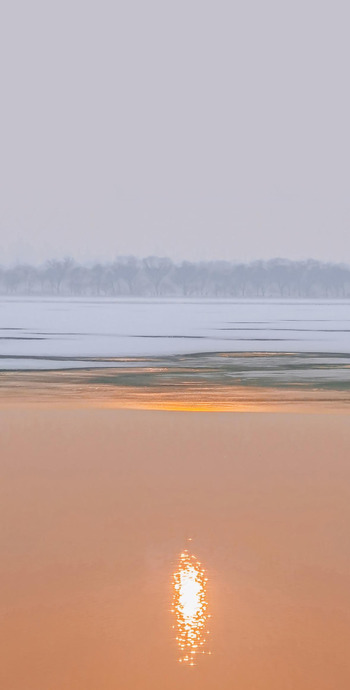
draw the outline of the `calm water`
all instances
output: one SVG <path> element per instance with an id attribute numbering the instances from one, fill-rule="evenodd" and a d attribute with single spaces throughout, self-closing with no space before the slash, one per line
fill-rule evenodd
<path id="1" fill-rule="evenodd" d="M 1 690 L 297 690 L 347 690 L 350 686 L 350 603 L 349 592 L 350 564 L 349 536 L 350 508 L 350 427 L 347 414 L 272 414 L 141 412 L 110 409 L 85 409 L 77 408 L 23 407 L 2 409 L 0 417 L 1 531 L 2 562 L 0 595 L 2 658 L 0 680 Z"/>
<path id="2" fill-rule="evenodd" d="M 2 369 L 53 369 L 115 366 L 116 358 L 161 357 L 177 355 L 224 352 L 297 353 L 350 354 L 350 301 L 344 301 L 200 301 L 114 300 L 18 299 L 2 298 L 0 302 L 0 353 Z"/>

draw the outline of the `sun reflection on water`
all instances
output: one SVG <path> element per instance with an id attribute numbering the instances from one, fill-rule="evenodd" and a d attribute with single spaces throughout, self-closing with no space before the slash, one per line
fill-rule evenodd
<path id="1" fill-rule="evenodd" d="M 196 654 L 205 653 L 205 646 L 209 632 L 207 628 L 209 616 L 207 612 L 208 607 L 207 598 L 207 578 L 204 569 L 195 556 L 184 550 L 180 556 L 178 568 L 173 577 L 173 612 L 176 618 L 177 641 L 181 651 L 180 662 L 194 666 L 196 662 Z"/>

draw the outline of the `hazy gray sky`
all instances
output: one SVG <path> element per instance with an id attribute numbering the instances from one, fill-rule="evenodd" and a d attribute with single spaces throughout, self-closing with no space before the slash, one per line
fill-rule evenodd
<path id="1" fill-rule="evenodd" d="M 349 127 L 350 6 L 346 0 L 210 0 L 2 0 L 0 12 L 1 136 L 0 263 L 10 260 L 37 260 L 69 253 L 79 259 L 113 257 L 118 254 L 155 254 L 194 259 L 213 258 L 242 259 L 277 256 L 350 261 Z"/>

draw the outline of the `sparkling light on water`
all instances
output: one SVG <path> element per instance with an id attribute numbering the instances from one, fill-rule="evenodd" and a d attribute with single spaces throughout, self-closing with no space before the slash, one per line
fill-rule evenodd
<path id="1" fill-rule="evenodd" d="M 181 651 L 180 662 L 195 666 L 196 654 L 205 653 L 205 646 L 208 634 L 208 625 L 207 580 L 204 569 L 194 556 L 186 550 L 181 553 L 177 571 L 173 574 L 173 611 L 176 617 L 177 641 Z"/>

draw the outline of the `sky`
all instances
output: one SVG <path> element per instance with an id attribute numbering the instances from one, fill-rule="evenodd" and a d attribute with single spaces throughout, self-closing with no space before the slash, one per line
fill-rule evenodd
<path id="1" fill-rule="evenodd" d="M 175 0 L 2 0 L 0 12 L 0 263 L 36 261 L 69 255 L 79 260 L 106 260 L 126 254 L 169 256 L 176 260 L 227 259 L 245 261 L 275 257 L 304 258 L 350 262 L 350 206 L 349 183 L 350 149 L 350 99 L 348 86 L 350 5 L 346 0 Z"/>

